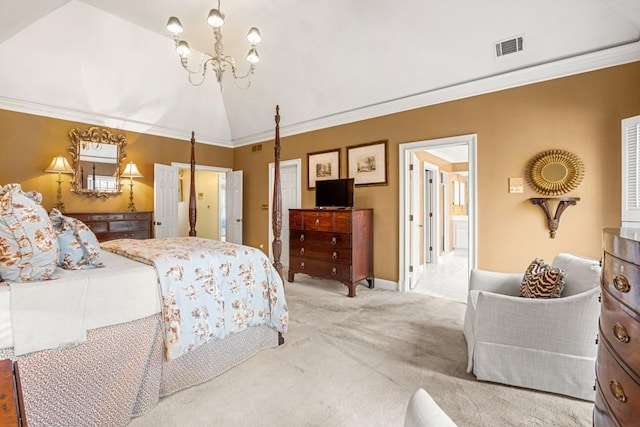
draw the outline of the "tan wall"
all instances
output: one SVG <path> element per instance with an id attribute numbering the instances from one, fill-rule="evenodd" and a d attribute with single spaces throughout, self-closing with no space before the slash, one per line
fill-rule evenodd
<path id="1" fill-rule="evenodd" d="M 342 147 L 342 177 L 346 177 L 346 146 L 384 139 L 389 139 L 388 186 L 356 187 L 356 206 L 374 208 L 374 265 L 376 277 L 396 281 L 398 277 L 398 221 L 399 205 L 398 144 L 466 134 L 478 134 L 478 267 L 503 271 L 523 271 L 533 257 L 550 258 L 560 250 L 599 259 L 601 252 L 601 231 L 603 227 L 618 226 L 620 222 L 620 120 L 640 113 L 640 62 L 629 64 L 455 101 L 344 125 L 282 138 L 282 160 L 302 158 L 302 207 L 311 207 L 314 203 L 314 192 L 307 190 L 307 153 Z M 585 164 L 586 174 L 582 184 L 567 196 L 581 196 L 581 201 L 564 212 L 556 238 L 550 240 L 542 210 L 527 199 L 537 196 L 528 186 L 523 194 L 508 194 L 508 177 L 523 177 L 526 163 L 532 156 L 546 149 L 564 149 L 576 153 Z M 267 163 L 273 160 L 273 141 L 264 144 L 261 152 L 252 154 L 250 146 L 234 149 L 234 169 L 244 169 L 245 185 L 245 242 L 253 246 L 267 242 L 270 223 L 267 212 L 259 208 L 269 200 Z M 286 125 L 287 110 L 296 106 L 281 105 L 282 124 Z"/>
<path id="2" fill-rule="evenodd" d="M 388 139 L 388 186 L 356 187 L 356 205 L 374 208 L 374 265 L 376 278 L 398 281 L 398 214 L 399 210 L 398 145 L 404 143 L 474 133 L 478 135 L 478 267 L 506 271 L 522 271 L 535 256 L 547 258 L 560 251 L 599 258 L 601 251 L 601 229 L 620 224 L 620 120 L 640 114 L 640 62 L 625 65 L 450 102 L 349 124 L 282 138 L 282 160 L 302 158 L 302 207 L 312 207 L 315 193 L 307 188 L 307 153 L 342 147 L 341 177 L 346 177 L 346 146 Z M 43 172 L 53 157 L 66 152 L 70 143 L 68 135 L 69 128 L 89 125 L 0 110 L 0 154 L 4 164 L 0 171 L 0 183 L 19 182 L 25 189 L 43 192 L 45 209 L 55 204 L 56 175 Z M 586 173 L 582 185 L 567 195 L 581 197 L 581 201 L 564 212 L 556 238 L 550 240 L 542 210 L 527 200 L 537 195 L 527 186 L 523 194 L 508 194 L 508 177 L 523 177 L 525 164 L 535 153 L 552 148 L 569 150 L 579 155 L 585 165 Z M 262 209 L 272 195 L 268 185 L 268 163 L 273 161 L 273 141 L 266 141 L 261 150 L 253 153 L 250 146 L 231 149 L 197 144 L 196 153 L 199 164 L 244 170 L 244 238 L 247 245 L 268 247 L 268 231 L 271 222 L 267 210 Z M 153 210 L 153 163 L 189 162 L 189 142 L 131 132 L 123 132 L 127 137 L 128 159 L 136 162 L 144 177 L 135 181 L 135 201 L 139 210 Z M 65 182 L 64 201 L 69 211 L 124 210 L 128 202 L 128 194 L 108 199 L 90 199 L 69 193 L 69 185 Z M 282 125 L 286 126 L 287 110 L 296 106 L 281 105 Z"/>
<path id="3" fill-rule="evenodd" d="M 45 173 L 44 170 L 56 155 L 65 155 L 69 161 L 68 149 L 71 143 L 68 133 L 71 128 L 80 128 L 85 129 L 96 124 L 86 124 L 3 110 L 0 110 L 0 157 L 3 161 L 0 170 L 0 185 L 16 182 L 21 184 L 24 190 L 35 190 L 43 194 L 43 206 L 48 210 L 55 204 L 57 191 L 57 174 Z M 171 164 L 171 162 L 190 163 L 190 142 L 134 132 L 111 129 L 113 133 L 125 135 L 127 142 L 125 149 L 127 156 L 126 160 L 135 162 L 144 178 L 134 179 L 134 202 L 139 211 L 153 211 L 154 163 Z M 129 184 L 123 186 L 123 193 L 118 196 L 98 199 L 77 195 L 70 192 L 69 175 L 63 175 L 63 201 L 68 212 L 93 212 L 126 210 L 129 200 Z M 196 156 L 198 164 L 231 168 L 233 160 L 232 149 L 196 143 Z M 185 195 L 188 199 L 188 182 Z"/>

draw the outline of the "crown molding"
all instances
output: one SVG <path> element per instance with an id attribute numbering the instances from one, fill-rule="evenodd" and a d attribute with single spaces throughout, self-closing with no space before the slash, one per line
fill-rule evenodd
<path id="1" fill-rule="evenodd" d="M 501 73 L 408 96 L 330 115 L 307 121 L 281 126 L 279 134 L 283 137 L 313 131 L 391 114 L 446 102 L 564 77 L 633 62 L 640 61 L 640 41 L 637 40 L 631 43 L 567 58 Z M 273 139 L 273 129 L 232 140 L 233 146 L 237 147 Z"/>
<path id="2" fill-rule="evenodd" d="M 54 118 L 58 119 L 91 124 L 116 129 L 182 140 L 191 140 L 191 131 L 169 128 L 150 123 L 106 115 L 77 110 L 65 107 L 18 99 L 0 96 L 0 109 Z M 232 142 L 203 137 L 198 137 L 198 143 L 213 145 L 229 148 L 233 148 Z"/>
<path id="3" fill-rule="evenodd" d="M 640 61 L 640 40 L 623 45 L 506 72 L 419 93 L 391 100 L 280 127 L 280 135 L 284 137 L 336 126 L 446 102 L 564 77 L 633 62 Z M 77 110 L 65 107 L 0 96 L 0 108 L 13 111 L 78 122 L 95 124 L 116 129 L 148 134 L 182 140 L 188 140 L 192 137 L 190 131 L 165 127 L 156 124 Z M 227 141 L 199 136 L 198 142 L 228 148 L 238 147 L 274 139 L 273 130 L 268 130 Z"/>

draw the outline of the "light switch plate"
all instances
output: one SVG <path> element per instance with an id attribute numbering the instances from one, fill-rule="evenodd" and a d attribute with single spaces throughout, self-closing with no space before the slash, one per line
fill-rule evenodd
<path id="1" fill-rule="evenodd" d="M 523 187 L 524 185 L 523 178 L 519 177 L 512 177 L 514 178 L 509 178 L 509 193 L 523 193 Z"/>

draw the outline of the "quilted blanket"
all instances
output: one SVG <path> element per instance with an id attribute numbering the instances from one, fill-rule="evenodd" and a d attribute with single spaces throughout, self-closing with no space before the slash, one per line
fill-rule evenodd
<path id="1" fill-rule="evenodd" d="M 165 356 L 168 361 L 174 359 L 213 339 L 220 339 L 251 326 L 260 325 L 271 326 L 283 334 L 287 331 L 288 313 L 282 280 L 263 252 L 251 247 L 213 240 L 194 237 L 164 238 L 143 240 L 121 239 L 101 243 L 100 248 L 155 266 L 162 296 L 162 314 L 165 332 Z"/>

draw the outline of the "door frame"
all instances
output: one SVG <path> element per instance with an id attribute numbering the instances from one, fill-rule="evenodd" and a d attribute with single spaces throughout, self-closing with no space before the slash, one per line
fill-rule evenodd
<path id="1" fill-rule="evenodd" d="M 468 213 L 469 219 L 469 243 L 468 266 L 469 272 L 477 266 L 477 133 L 457 136 L 399 144 L 399 267 L 399 276 L 398 287 L 399 291 L 405 292 L 409 290 L 409 265 L 407 245 L 410 240 L 408 236 L 410 229 L 408 218 L 409 204 L 408 190 L 410 156 L 411 152 L 425 149 L 467 144 L 469 153 Z"/>
<path id="2" fill-rule="evenodd" d="M 225 173 L 233 170 L 232 168 L 220 167 L 213 166 L 201 165 L 196 164 L 194 169 L 197 171 L 216 172 L 221 173 Z M 189 163 L 172 162 L 170 166 L 171 166 L 180 170 L 191 170 L 191 164 Z M 220 205 L 220 200 L 223 195 L 218 191 L 218 201 Z M 188 201 L 188 196 L 184 199 Z M 226 194 L 224 196 L 226 199 Z"/>

